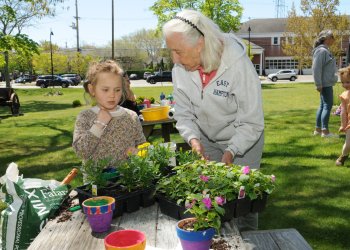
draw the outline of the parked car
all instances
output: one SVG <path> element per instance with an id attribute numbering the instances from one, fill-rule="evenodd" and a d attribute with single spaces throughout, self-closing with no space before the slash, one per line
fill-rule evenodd
<path id="1" fill-rule="evenodd" d="M 130 74 L 129 79 L 131 80 L 135 80 L 139 79 L 137 74 Z"/>
<path id="2" fill-rule="evenodd" d="M 72 81 L 73 85 L 77 86 L 81 81 L 81 78 L 79 74 L 63 74 L 60 76 L 64 79 L 68 79 Z"/>
<path id="3" fill-rule="evenodd" d="M 144 72 L 143 77 L 145 80 L 150 76 L 153 74 L 150 72 L 146 72 L 148 71 Z"/>
<path id="4" fill-rule="evenodd" d="M 156 74 L 151 76 L 147 77 L 147 82 L 149 82 L 151 84 L 155 84 L 157 82 L 171 82 L 172 80 L 172 72 L 170 71 L 164 71 L 160 72 L 156 72 Z"/>
<path id="5" fill-rule="evenodd" d="M 15 81 L 15 83 L 21 83 L 32 82 L 32 80 L 33 80 L 31 76 L 27 76 L 26 75 L 18 77 Z"/>
<path id="6" fill-rule="evenodd" d="M 54 75 L 52 79 L 52 75 L 42 75 L 38 77 L 36 82 L 36 86 L 40 86 L 42 88 L 46 88 L 50 86 L 60 86 L 63 88 L 68 88 L 70 84 L 71 86 L 73 83 L 71 80 L 62 78 L 61 76 Z"/>
<path id="7" fill-rule="evenodd" d="M 269 73 L 268 78 L 274 82 L 276 82 L 278 80 L 286 80 L 295 81 L 297 79 L 297 75 L 295 71 L 293 70 L 281 70 L 276 73 L 270 74 Z"/>

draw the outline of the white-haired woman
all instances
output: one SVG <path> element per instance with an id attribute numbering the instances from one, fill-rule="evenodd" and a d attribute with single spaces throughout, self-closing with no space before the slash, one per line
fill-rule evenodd
<path id="1" fill-rule="evenodd" d="M 320 94 L 320 105 L 317 111 L 316 116 L 316 124 L 314 132 L 314 135 L 321 135 L 321 137 L 331 137 L 336 136 L 329 132 L 328 125 L 331 111 L 333 104 L 333 87 L 338 79 L 337 75 L 336 60 L 333 56 L 329 49 L 329 48 L 334 42 L 334 37 L 332 31 L 328 30 L 323 30 L 318 36 L 314 44 L 313 57 L 312 67 L 314 80 L 317 90 Z"/>
<path id="2" fill-rule="evenodd" d="M 263 147 L 264 120 L 262 107 L 261 84 L 254 67 L 247 55 L 246 48 L 242 41 L 232 34 L 224 34 L 214 22 L 199 12 L 191 10 L 183 10 L 163 26 L 163 32 L 167 46 L 171 51 L 174 67 L 172 72 L 174 89 L 176 127 L 182 136 L 189 144 L 193 150 L 212 160 L 249 166 L 253 168 L 259 168 Z M 245 219 L 246 223 L 242 223 L 241 229 L 257 229 L 257 215 Z"/>

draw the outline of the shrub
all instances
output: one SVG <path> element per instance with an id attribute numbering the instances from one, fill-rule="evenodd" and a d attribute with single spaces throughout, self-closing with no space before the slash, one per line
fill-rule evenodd
<path id="1" fill-rule="evenodd" d="M 81 102 L 79 101 L 81 100 L 75 100 L 72 102 L 72 106 L 74 107 L 78 107 L 82 106 Z"/>

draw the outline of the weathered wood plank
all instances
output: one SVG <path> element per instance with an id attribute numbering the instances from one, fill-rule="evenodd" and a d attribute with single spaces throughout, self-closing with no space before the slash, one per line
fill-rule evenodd
<path id="1" fill-rule="evenodd" d="M 176 222 L 178 221 L 168 216 L 161 213 L 159 209 L 158 208 L 159 217 L 158 215 L 157 228 L 157 234 L 156 245 L 158 248 L 167 249 L 181 249 L 181 245 L 176 233 Z"/>
<path id="2" fill-rule="evenodd" d="M 137 211 L 132 213 L 124 213 L 122 217 L 118 226 L 123 229 L 132 229 L 141 231 L 145 233 L 146 237 L 146 242 L 147 246 L 156 247 L 156 224 L 158 213 L 157 215 L 158 207 L 158 203 L 146 208 L 141 208 Z"/>
<path id="3" fill-rule="evenodd" d="M 243 240 L 247 242 L 252 249 L 267 250 L 281 249 L 286 250 L 312 250 L 312 248 L 300 234 L 297 230 L 292 228 L 293 229 L 280 229 L 272 230 L 250 231 L 242 232 Z"/>

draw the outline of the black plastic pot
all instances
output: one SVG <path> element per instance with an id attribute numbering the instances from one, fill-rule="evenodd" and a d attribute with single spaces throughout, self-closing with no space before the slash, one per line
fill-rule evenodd
<path id="1" fill-rule="evenodd" d="M 167 198 L 163 195 L 161 194 L 157 194 L 156 196 L 159 204 L 160 210 L 162 213 L 175 219 L 180 219 L 180 212 L 181 206 L 180 206 L 175 202 Z"/>
<path id="2" fill-rule="evenodd" d="M 267 201 L 268 194 L 267 193 L 263 193 L 263 196 L 256 199 L 252 200 L 251 205 L 251 212 L 254 213 L 261 212 L 265 209 Z"/>
<path id="3" fill-rule="evenodd" d="M 225 209 L 225 213 L 222 217 L 221 215 L 221 221 L 224 222 L 230 221 L 234 216 L 235 212 L 235 208 L 236 206 L 237 200 L 233 200 L 224 204 L 223 207 Z"/>
<path id="4" fill-rule="evenodd" d="M 156 191 L 155 186 L 153 186 L 146 189 L 141 192 L 141 206 L 143 207 L 147 207 L 153 205 L 155 202 L 155 193 Z"/>
<path id="5" fill-rule="evenodd" d="M 249 198 L 245 197 L 245 198 L 236 200 L 236 204 L 234 216 L 235 218 L 247 215 L 251 210 L 251 200 Z"/>
<path id="6" fill-rule="evenodd" d="M 125 199 L 125 211 L 129 213 L 134 212 L 138 210 L 139 210 L 141 203 L 140 195 L 140 191 L 135 191 L 128 193 L 120 197 Z"/>

